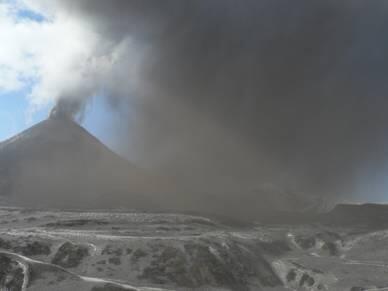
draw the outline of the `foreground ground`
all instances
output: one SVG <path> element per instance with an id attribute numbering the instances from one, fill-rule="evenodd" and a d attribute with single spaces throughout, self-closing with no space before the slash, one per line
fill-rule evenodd
<path id="1" fill-rule="evenodd" d="M 119 291 L 124 290 L 331 290 L 388 290 L 388 231 L 383 227 L 375 230 L 357 226 L 336 226 L 318 223 L 282 224 L 237 226 L 198 216 L 177 214 L 96 211 L 92 212 L 70 211 L 42 211 L 17 208 L 0 208 L 0 290 L 32 290 L 36 291 L 55 290 Z"/>

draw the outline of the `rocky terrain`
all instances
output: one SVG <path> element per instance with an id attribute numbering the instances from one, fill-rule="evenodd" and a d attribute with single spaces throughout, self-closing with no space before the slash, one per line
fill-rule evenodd
<path id="1" fill-rule="evenodd" d="M 221 220 L 186 214 L 100 211 L 87 212 L 77 211 L 40 210 L 6 207 L 0 208 L 0 290 L 85 290 L 90 291 L 109 290 L 266 290 L 388 290 L 388 255 L 386 248 L 388 241 L 388 233 L 383 224 L 370 231 L 370 224 L 364 223 L 369 219 L 368 213 L 381 209 L 376 219 L 388 214 L 387 207 L 374 205 L 354 206 L 341 205 L 334 209 L 331 213 L 318 217 L 314 221 L 295 224 L 276 223 L 270 224 L 233 225 Z M 351 221 L 356 208 L 358 218 Z M 336 221 L 340 216 L 343 226 Z"/>

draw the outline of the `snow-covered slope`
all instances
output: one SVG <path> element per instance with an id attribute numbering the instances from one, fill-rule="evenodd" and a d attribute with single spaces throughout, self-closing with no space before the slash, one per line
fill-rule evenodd
<path id="1" fill-rule="evenodd" d="M 317 222 L 313 226 L 309 220 L 299 224 L 254 225 L 239 227 L 222 223 L 217 220 L 188 214 L 111 211 L 104 210 L 85 212 L 78 211 L 40 210 L 7 207 L 0 209 L 0 290 L 31 291 L 55 290 L 108 291 L 165 289 L 183 291 L 190 290 L 281 291 L 285 290 L 308 291 L 326 291 L 387 290 L 388 253 L 386 247 L 388 240 L 387 228 L 369 231 L 362 226 L 330 226 Z"/>
<path id="2" fill-rule="evenodd" d="M 112 212 L 105 211 L 95 212 L 61 211 L 38 211 L 16 208 L 0 209 L 0 225 L 7 224 L 6 228 L 0 228 L 0 287 L 4 287 L 3 277 L 14 278 L 13 283 L 20 286 L 26 281 L 27 290 L 88 290 L 118 291 L 127 289 L 109 289 L 102 286 L 91 289 L 90 283 L 111 283 L 117 287 L 140 286 L 173 290 L 283 290 L 282 283 L 272 268 L 270 259 L 266 257 L 267 252 L 282 253 L 287 246 L 279 245 L 271 252 L 271 245 L 257 240 L 255 235 L 247 240 L 231 227 L 205 217 L 170 213 Z M 29 278 L 23 277 L 21 273 L 33 274 Z M 148 290 L 137 287 L 133 290 Z M 1 273 L 1 263 L 5 273 Z"/>
<path id="3" fill-rule="evenodd" d="M 135 287 L 126 283 L 122 282 L 105 279 L 90 277 L 80 276 L 56 265 L 42 262 L 34 260 L 22 255 L 10 252 L 0 251 L 0 262 L 1 272 L 5 273 L 7 277 L 2 287 L 5 287 L 5 290 L 18 290 L 22 291 L 26 290 L 35 291 L 53 290 L 70 291 L 76 290 L 95 291 L 144 291 L 162 291 L 166 289 L 147 287 Z"/>

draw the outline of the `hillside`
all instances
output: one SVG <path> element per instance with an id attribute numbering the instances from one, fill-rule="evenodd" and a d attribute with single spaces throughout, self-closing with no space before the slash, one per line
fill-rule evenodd
<path id="1" fill-rule="evenodd" d="M 51 116 L 50 118 L 5 141 L 0 144 L 0 194 L 7 197 L 16 202 L 35 205 L 48 205 L 64 207 L 104 207 L 115 206 L 138 207 L 151 206 L 147 195 L 166 191 L 166 183 L 159 178 L 155 177 L 136 167 L 113 152 L 74 121 L 60 116 Z"/>

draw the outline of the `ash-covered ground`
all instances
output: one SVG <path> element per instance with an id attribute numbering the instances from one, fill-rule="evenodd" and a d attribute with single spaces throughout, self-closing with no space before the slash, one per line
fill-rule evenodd
<path id="1" fill-rule="evenodd" d="M 311 217 L 303 222 L 289 219 L 289 224 L 282 222 L 255 223 L 248 225 L 215 218 L 209 218 L 188 214 L 131 212 L 127 211 L 82 211 L 36 210 L 21 208 L 3 207 L 0 211 L 0 290 L 73 290 L 101 291 L 136 290 L 345 290 L 388 290 L 388 253 L 386 249 L 388 238 L 385 220 L 388 216 L 387 207 L 378 205 L 362 205 L 358 206 L 342 205 L 327 214 Z"/>

